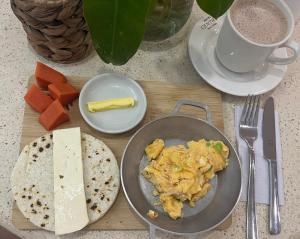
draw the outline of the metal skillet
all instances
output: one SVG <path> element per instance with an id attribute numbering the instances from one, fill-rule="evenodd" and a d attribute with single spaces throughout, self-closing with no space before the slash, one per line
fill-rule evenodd
<path id="1" fill-rule="evenodd" d="M 126 197 L 130 205 L 140 218 L 148 224 L 150 229 L 149 238 L 154 239 L 156 229 L 175 234 L 182 235 L 186 235 L 205 234 L 218 226 L 230 215 L 237 204 L 241 193 L 241 167 L 239 158 L 234 148 L 227 138 L 217 128 L 212 125 L 211 113 L 206 105 L 188 100 L 181 100 L 177 102 L 174 110 L 170 115 L 157 119 L 146 124 L 137 131 L 128 142 L 123 155 L 121 165 L 121 180 L 123 189 Z M 148 163 L 144 150 L 146 146 L 157 138 L 165 139 L 166 145 L 179 144 L 184 144 L 188 141 L 204 138 L 208 140 L 222 140 L 229 148 L 229 164 L 227 168 L 216 175 L 211 182 L 212 188 L 206 196 L 197 202 L 194 208 L 184 205 L 183 212 L 183 216 L 181 219 L 173 220 L 164 212 L 161 206 L 155 206 L 154 202 L 159 200 L 153 196 L 153 185 L 145 179 L 141 173 Z M 206 112 L 206 120 L 204 120 L 181 114 L 180 110 L 183 105 L 188 105 L 202 109 Z M 155 219 L 151 219 L 146 215 L 149 209 L 156 211 L 160 215 Z"/>

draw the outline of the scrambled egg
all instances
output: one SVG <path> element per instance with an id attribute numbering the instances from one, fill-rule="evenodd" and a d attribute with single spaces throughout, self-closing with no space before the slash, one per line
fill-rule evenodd
<path id="1" fill-rule="evenodd" d="M 156 219 L 158 217 L 158 213 L 152 210 L 149 210 L 147 214 L 148 217 L 152 219 Z"/>
<path id="2" fill-rule="evenodd" d="M 164 141 L 161 139 L 156 139 L 153 143 L 147 146 L 145 150 L 147 156 L 150 161 L 149 165 L 143 170 L 144 177 L 154 184 L 156 190 L 152 193 L 156 196 L 159 196 L 160 203 L 161 203 L 165 212 L 174 220 L 178 218 L 182 217 L 183 202 L 188 201 L 190 206 L 194 207 L 196 201 L 205 196 L 211 188 L 210 180 L 215 176 L 215 173 L 227 167 L 229 151 L 228 147 L 221 141 L 207 141 L 203 139 L 196 141 L 189 141 L 186 148 L 184 145 L 180 145 L 165 147 Z"/>
<path id="3" fill-rule="evenodd" d="M 160 154 L 164 147 L 164 141 L 160 139 L 155 139 L 157 140 L 154 140 L 152 144 L 148 145 L 145 150 L 147 156 L 149 160 L 151 160 L 157 158 L 159 154 Z"/>

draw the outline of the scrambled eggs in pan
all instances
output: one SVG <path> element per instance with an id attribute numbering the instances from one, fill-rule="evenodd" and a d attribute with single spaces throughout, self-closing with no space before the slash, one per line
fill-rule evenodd
<path id="1" fill-rule="evenodd" d="M 195 207 L 195 202 L 205 196 L 211 187 L 210 180 L 214 177 L 216 172 L 222 170 L 227 167 L 229 151 L 228 147 L 221 141 L 207 141 L 203 139 L 196 141 L 189 141 L 186 148 L 184 145 L 180 145 L 165 147 L 164 141 L 161 139 L 156 139 L 153 143 L 147 146 L 145 150 L 147 156 L 150 162 L 143 171 L 143 175 L 155 186 L 154 195 L 159 197 L 160 202 L 165 212 L 174 220 L 178 218 L 182 217 L 183 202 L 188 201 L 191 207 Z"/>

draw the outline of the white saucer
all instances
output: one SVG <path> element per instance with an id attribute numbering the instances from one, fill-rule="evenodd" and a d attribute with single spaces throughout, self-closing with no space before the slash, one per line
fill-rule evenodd
<path id="1" fill-rule="evenodd" d="M 95 129 L 101 132 L 113 134 L 122 133 L 128 131 L 138 125 L 141 121 L 146 113 L 147 103 L 146 97 L 142 88 L 137 82 L 125 76 L 114 73 L 105 73 L 94 77 L 85 84 L 80 93 L 79 100 L 79 107 L 81 115 L 88 124 Z M 90 101 L 98 101 L 116 98 L 123 98 L 126 97 L 133 97 L 136 103 L 134 107 L 123 109 L 118 109 L 92 113 L 88 111 L 86 103 Z"/>
<path id="2" fill-rule="evenodd" d="M 221 91 L 232 95 L 241 96 L 246 96 L 250 94 L 258 95 L 269 91 L 276 87 L 282 80 L 287 70 L 287 66 L 281 65 L 264 64 L 254 71 L 247 73 L 235 73 L 225 68 L 217 59 L 215 53 L 215 47 L 220 29 L 220 25 L 210 19 L 205 19 L 205 21 L 201 20 L 195 25 L 190 35 L 188 46 L 189 56 L 194 67 L 199 74 L 207 83 Z M 287 57 L 286 49 L 280 48 L 275 51 L 273 55 L 280 57 Z"/>

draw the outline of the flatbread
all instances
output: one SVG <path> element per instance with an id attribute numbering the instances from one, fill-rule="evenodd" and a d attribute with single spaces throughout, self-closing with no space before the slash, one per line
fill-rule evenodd
<path id="1" fill-rule="evenodd" d="M 20 210 L 27 219 L 37 226 L 47 230 L 54 231 L 54 202 L 53 181 L 52 134 L 47 134 L 35 140 L 23 149 L 16 163 L 11 176 L 11 182 L 13 195 Z M 115 157 L 109 148 L 101 141 L 88 134 L 82 133 L 82 150 L 84 177 L 85 191 L 87 201 L 88 215 L 91 224 L 104 216 L 116 199 L 120 185 L 120 179 L 118 166 Z"/>
<path id="2" fill-rule="evenodd" d="M 87 202 L 88 206 L 88 215 L 91 223 L 96 221 L 104 215 L 109 209 L 112 205 L 116 198 L 119 190 L 120 184 L 120 178 L 118 165 L 115 157 L 109 148 L 101 141 L 88 134 L 82 134 L 83 168 L 84 166 L 84 178 L 86 197 Z"/>
<path id="3" fill-rule="evenodd" d="M 52 139 L 50 138 L 50 134 L 49 134 L 37 139 L 28 145 L 24 147 L 13 170 L 11 178 L 12 189 L 13 195 L 20 210 L 24 215 L 28 219 L 34 224 L 45 229 L 54 231 L 54 210 L 53 177 L 52 143 Z"/>

